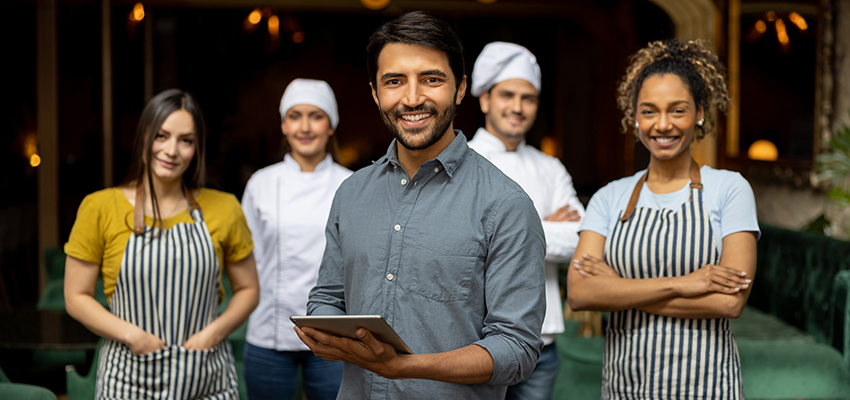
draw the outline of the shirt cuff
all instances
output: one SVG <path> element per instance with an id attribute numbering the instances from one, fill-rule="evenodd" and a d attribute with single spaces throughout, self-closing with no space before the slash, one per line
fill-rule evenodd
<path id="1" fill-rule="evenodd" d="M 538 346 L 534 348 L 529 347 L 524 349 L 520 344 L 502 336 L 490 336 L 473 343 L 480 346 L 489 352 L 493 360 L 494 364 L 493 372 L 487 385 L 498 386 L 507 386 L 516 384 L 523 381 L 529 377 L 535 366 L 542 346 L 542 341 L 538 339 Z"/>

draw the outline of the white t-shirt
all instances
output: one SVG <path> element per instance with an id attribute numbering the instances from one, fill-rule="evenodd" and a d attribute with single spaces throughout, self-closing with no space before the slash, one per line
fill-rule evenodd
<path id="1" fill-rule="evenodd" d="M 501 140 L 483 128 L 479 128 L 472 140 L 468 143 L 471 148 L 486 158 L 522 187 L 532 200 L 540 218 L 544 219 L 566 204 L 578 211 L 580 216 L 584 217 L 584 207 L 576 195 L 571 178 L 564 166 L 558 159 L 545 154 L 523 142 L 512 152 L 507 151 Z M 542 221 L 546 242 L 546 300 L 547 308 L 542 329 L 544 343 L 549 344 L 555 341 L 556 335 L 564 330 L 564 325 L 558 280 L 557 262 L 568 262 L 572 257 L 578 242 L 578 229 L 581 222 L 558 222 Z"/>
<path id="2" fill-rule="evenodd" d="M 710 218 L 710 222 L 717 247 L 718 253 L 722 255 L 722 238 L 733 233 L 745 231 L 753 231 L 760 235 L 753 192 L 748 182 L 739 173 L 725 170 L 717 170 L 707 166 L 701 166 L 700 171 L 703 188 L 703 201 Z M 580 229 L 593 231 L 607 238 L 616 225 L 622 212 L 627 206 L 635 186 L 645 170 L 634 175 L 611 182 L 597 192 L 591 199 Z M 689 181 L 682 189 L 666 194 L 654 194 L 644 182 L 636 208 L 644 208 L 677 210 L 690 199 L 691 190 Z"/>
<path id="3" fill-rule="evenodd" d="M 353 172 L 337 164 L 328 156 L 316 166 L 314 172 L 302 172 L 299 164 L 287 153 L 283 161 L 259 170 L 248 180 L 242 202 L 242 206 L 254 243 L 254 252 L 260 285 L 260 300 L 257 307 L 250 316 L 246 340 L 255 346 L 282 351 L 305 351 L 310 350 L 296 335 L 289 317 L 293 315 L 305 315 L 308 293 L 316 283 L 326 241 L 325 229 L 333 198 L 338 187 Z"/>

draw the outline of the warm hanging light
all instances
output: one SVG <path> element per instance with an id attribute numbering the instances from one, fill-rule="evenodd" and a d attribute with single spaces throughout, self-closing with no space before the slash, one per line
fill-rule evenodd
<path id="1" fill-rule="evenodd" d="M 751 160 L 772 161 L 776 161 L 778 158 L 778 151 L 776 146 L 769 140 L 762 139 L 754 142 L 749 148 L 747 154 Z"/>
<path id="2" fill-rule="evenodd" d="M 249 15 L 247 19 L 251 24 L 256 25 L 261 21 L 262 15 L 259 9 L 254 9 Z"/>
<path id="3" fill-rule="evenodd" d="M 795 12 L 791 12 L 788 17 L 789 19 L 798 29 L 802 31 L 806 31 L 808 27 L 807 23 L 804 17 L 803 17 L 799 14 Z"/>
<path id="4" fill-rule="evenodd" d="M 773 11 L 769 11 L 765 13 L 765 18 L 768 22 L 772 22 L 776 20 L 777 18 L 776 13 Z"/>
<path id="5" fill-rule="evenodd" d="M 305 34 L 301 31 L 297 31 L 292 34 L 292 42 L 298 44 L 303 42 L 305 38 Z"/>
<path id="6" fill-rule="evenodd" d="M 141 2 L 137 2 L 134 6 L 133 8 L 132 15 L 131 19 L 138 22 L 139 21 L 143 20 L 145 16 L 145 12 L 143 4 Z"/>
<path id="7" fill-rule="evenodd" d="M 777 39 L 782 45 L 786 45 L 790 42 L 785 25 L 781 18 L 777 19 L 775 24 L 777 33 Z"/>
<path id="8" fill-rule="evenodd" d="M 390 0 L 360 0 L 361 4 L 367 8 L 373 10 L 380 10 L 386 7 L 390 2 Z"/>
<path id="9" fill-rule="evenodd" d="M 755 30 L 759 33 L 761 34 L 765 33 L 766 29 L 766 24 L 763 20 L 759 19 L 755 24 Z"/>
<path id="10" fill-rule="evenodd" d="M 279 18 L 275 15 L 271 15 L 268 20 L 268 24 L 267 22 L 269 34 L 275 37 L 279 35 L 280 23 L 280 22 Z"/>
<path id="11" fill-rule="evenodd" d="M 28 158 L 31 166 L 36 167 L 41 164 L 41 159 L 38 153 L 38 137 L 36 133 L 29 133 L 24 136 L 23 145 L 23 155 Z"/>
<path id="12" fill-rule="evenodd" d="M 550 136 L 545 136 L 541 139 L 540 148 L 543 153 L 553 157 L 557 157 L 557 141 L 554 137 Z"/>

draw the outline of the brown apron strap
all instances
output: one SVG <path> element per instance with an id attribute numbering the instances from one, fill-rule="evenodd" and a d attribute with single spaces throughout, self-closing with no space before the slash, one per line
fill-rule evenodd
<path id="1" fill-rule="evenodd" d="M 641 177 L 635 187 L 631 196 L 627 207 L 620 219 L 620 221 L 624 222 L 628 220 L 634 212 L 639 196 L 642 187 L 645 182 L 648 175 L 648 169 L 645 174 Z"/>
<path id="2" fill-rule="evenodd" d="M 627 221 L 634 212 L 640 193 L 648 175 L 648 168 L 646 173 L 640 178 L 635 187 L 629 201 L 627 208 L 619 220 L 623 222 Z M 703 186 L 701 182 L 700 166 L 692 159 L 690 170 L 690 181 L 691 179 L 690 188 L 692 189 L 696 188 L 701 190 Z M 692 192 L 688 200 L 692 202 Z"/>
<path id="3" fill-rule="evenodd" d="M 188 189 L 184 182 L 183 188 L 191 210 L 196 210 L 200 209 L 200 208 L 195 199 L 191 190 Z"/>
<path id="4" fill-rule="evenodd" d="M 133 231 L 136 236 L 144 234 L 145 230 L 144 221 L 144 193 L 142 183 L 143 179 L 140 179 L 136 189 L 134 209 L 134 224 Z"/>
<path id="5" fill-rule="evenodd" d="M 690 181 L 691 179 L 690 188 L 693 189 L 698 189 L 702 190 L 703 186 L 701 182 L 700 167 L 692 157 L 692 161 L 690 171 Z M 689 201 L 692 201 L 693 192 L 692 191 L 689 197 Z"/>

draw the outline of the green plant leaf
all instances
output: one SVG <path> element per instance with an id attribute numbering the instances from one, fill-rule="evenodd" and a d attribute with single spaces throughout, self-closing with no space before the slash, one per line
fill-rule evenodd
<path id="1" fill-rule="evenodd" d="M 850 193 L 841 189 L 842 188 L 834 187 L 828 193 L 829 198 L 837 203 L 842 204 L 850 204 Z"/>

